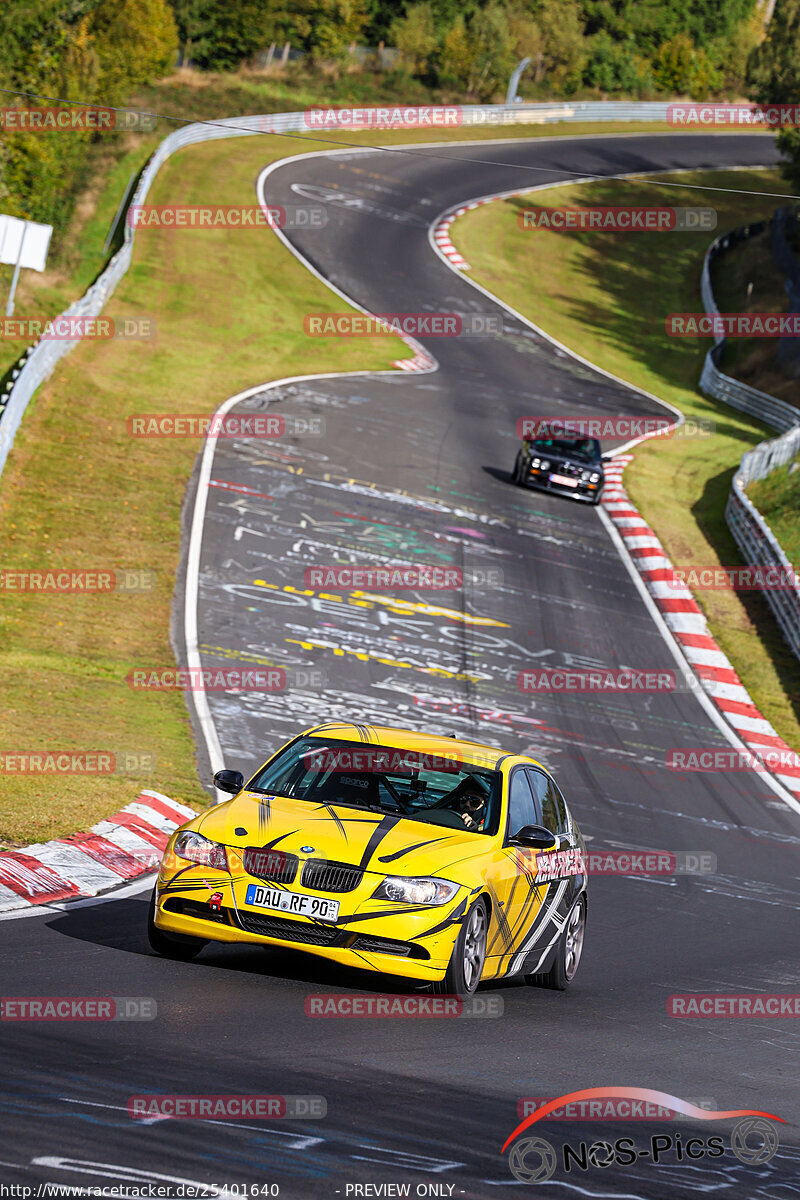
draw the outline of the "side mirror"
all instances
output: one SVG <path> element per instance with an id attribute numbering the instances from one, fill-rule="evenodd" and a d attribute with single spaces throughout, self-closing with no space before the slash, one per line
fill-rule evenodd
<path id="1" fill-rule="evenodd" d="M 244 785 L 244 777 L 241 772 L 223 769 L 215 773 L 213 780 L 214 785 L 220 790 L 234 795 L 241 791 Z"/>
<path id="2" fill-rule="evenodd" d="M 511 839 L 513 843 L 538 849 L 547 849 L 553 847 L 558 841 L 558 836 L 541 825 L 525 825 Z"/>

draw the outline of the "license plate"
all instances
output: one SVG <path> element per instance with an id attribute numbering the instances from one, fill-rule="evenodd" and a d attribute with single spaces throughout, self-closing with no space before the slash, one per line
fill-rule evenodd
<path id="1" fill-rule="evenodd" d="M 322 897 L 295 893 L 253 884 L 248 885 L 245 899 L 248 904 L 289 913 L 333 921 L 338 920 L 339 902 Z"/>
<path id="2" fill-rule="evenodd" d="M 572 488 L 577 490 L 577 480 L 555 473 L 551 473 L 549 478 L 551 483 Z"/>

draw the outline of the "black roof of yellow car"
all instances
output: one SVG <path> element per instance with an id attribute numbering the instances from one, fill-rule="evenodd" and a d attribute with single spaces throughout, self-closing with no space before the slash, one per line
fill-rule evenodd
<path id="1" fill-rule="evenodd" d="M 531 762 L 537 762 L 529 755 L 519 755 L 478 741 L 446 735 L 427 733 L 395 727 L 342 722 L 329 722 L 306 731 L 306 736 L 342 738 L 361 742 L 366 745 L 390 746 L 399 750 L 410 750 L 440 754 L 446 756 L 461 747 L 465 765 L 480 765 L 494 770 L 504 758 L 510 757 L 521 757 Z M 470 763 L 470 759 L 480 760 Z"/>

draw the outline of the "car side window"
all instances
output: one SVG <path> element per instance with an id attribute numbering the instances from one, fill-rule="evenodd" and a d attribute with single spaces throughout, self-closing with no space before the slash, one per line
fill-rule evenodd
<path id="1" fill-rule="evenodd" d="M 525 768 L 517 768 L 512 772 L 509 788 L 509 813 L 507 833 L 508 837 L 514 837 L 524 826 L 538 823 L 535 802 L 527 776 Z"/>
<path id="2" fill-rule="evenodd" d="M 559 817 L 559 831 L 565 833 L 569 831 L 569 816 L 565 800 L 558 786 L 551 780 L 551 786 L 555 793 L 556 804 Z"/>
<path id="3" fill-rule="evenodd" d="M 568 829 L 568 820 L 565 802 L 553 780 L 539 770 L 529 769 L 529 774 L 536 798 L 541 811 L 541 823 L 549 830 L 554 833 L 566 833 Z"/>

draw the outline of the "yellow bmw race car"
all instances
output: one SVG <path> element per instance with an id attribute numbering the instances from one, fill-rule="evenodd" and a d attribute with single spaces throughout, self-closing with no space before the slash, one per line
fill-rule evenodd
<path id="1" fill-rule="evenodd" d="M 520 973 L 531 983 L 563 990 L 574 978 L 581 957 L 587 912 L 584 840 L 552 776 L 534 759 L 471 742 L 383 727 L 326 723 L 285 744 L 246 784 L 240 772 L 224 770 L 214 776 L 215 785 L 234 797 L 201 813 L 173 834 L 164 853 L 149 912 L 149 939 L 154 951 L 174 958 L 191 959 L 209 941 L 274 945 L 300 949 L 344 964 L 429 983 L 436 993 L 469 994 L 483 981 Z"/>

